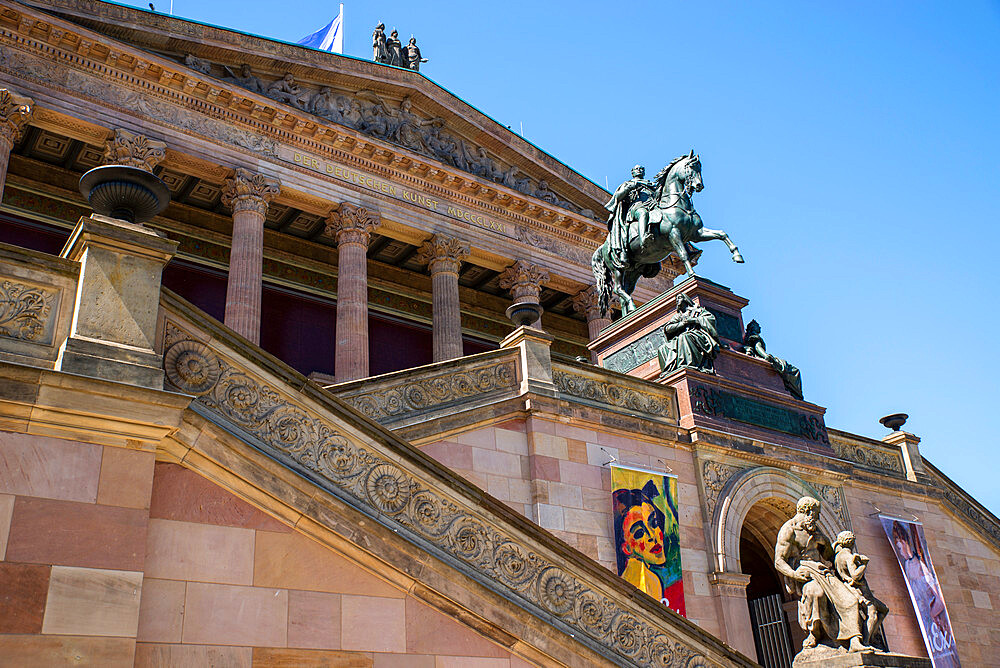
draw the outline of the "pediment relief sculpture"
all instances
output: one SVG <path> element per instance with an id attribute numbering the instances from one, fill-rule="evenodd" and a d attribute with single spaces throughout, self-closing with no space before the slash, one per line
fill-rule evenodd
<path id="1" fill-rule="evenodd" d="M 474 145 L 445 129 L 446 121 L 442 117 L 424 118 L 414 112 L 412 101 L 407 95 L 397 104 L 385 100 L 372 90 L 362 90 L 352 94 L 334 90 L 329 86 L 312 87 L 300 84 L 290 73 L 272 82 L 265 81 L 254 74 L 249 65 L 243 64 L 236 69 L 225 65 L 217 66 L 188 54 L 183 59 L 184 64 L 201 73 L 207 74 L 315 115 L 337 124 L 343 125 L 373 137 L 393 143 L 489 181 L 503 185 L 526 195 L 595 220 L 594 211 L 576 205 L 552 190 L 545 178 L 536 182 L 513 165 L 504 165 L 493 159 L 483 147 Z"/>

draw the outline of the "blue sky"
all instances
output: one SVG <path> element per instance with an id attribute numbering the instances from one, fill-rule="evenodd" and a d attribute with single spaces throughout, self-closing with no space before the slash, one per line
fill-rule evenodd
<path id="1" fill-rule="evenodd" d="M 621 182 L 637 161 L 651 173 L 693 147 L 702 156 L 705 190 L 694 201 L 707 226 L 724 228 L 738 244 L 748 263 L 735 266 L 721 242 L 706 243 L 698 272 L 752 300 L 743 315 L 760 321 L 769 351 L 801 367 L 806 399 L 827 407 L 829 426 L 877 438 L 885 434 L 877 418 L 892 412 L 910 413 L 906 428 L 920 436 L 922 453 L 995 513 L 1000 513 L 1000 437 L 988 417 L 1000 412 L 1000 302 L 997 284 L 1000 273 L 1000 85 L 1000 4 L 993 2 L 766 3 L 762 2 L 419 2 L 345 2 L 345 53 L 369 58 L 371 30 L 379 20 L 398 28 L 403 41 L 415 34 L 427 62 L 422 73 L 498 120 L 524 133 L 525 137 L 599 184 Z M 308 1 L 284 3 L 174 0 L 175 15 L 293 42 L 326 24 L 337 11 L 337 3 Z"/>

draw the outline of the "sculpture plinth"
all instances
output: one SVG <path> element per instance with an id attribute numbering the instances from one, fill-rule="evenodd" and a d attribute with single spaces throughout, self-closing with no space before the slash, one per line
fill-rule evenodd
<path id="1" fill-rule="evenodd" d="M 677 391 L 681 426 L 688 428 L 703 427 L 831 455 L 824 419 L 825 408 L 794 397 L 770 360 L 745 352 L 743 308 L 750 302 L 724 286 L 694 275 L 605 329 L 589 346 L 601 367 L 669 385 Z M 719 349 L 711 365 L 701 364 L 694 368 L 668 368 L 664 373 L 659 359 L 669 338 L 663 328 L 676 332 L 675 327 L 679 295 L 686 295 L 681 301 L 690 305 L 691 313 L 712 316 L 714 333 Z"/>
<path id="2" fill-rule="evenodd" d="M 826 654 L 819 653 L 813 654 L 811 658 L 796 657 L 793 662 L 793 668 L 853 668 L 868 667 L 891 668 L 932 668 L 932 663 L 930 659 L 903 655 L 892 653 L 873 652 L 855 653 L 838 653 L 832 650 Z"/>

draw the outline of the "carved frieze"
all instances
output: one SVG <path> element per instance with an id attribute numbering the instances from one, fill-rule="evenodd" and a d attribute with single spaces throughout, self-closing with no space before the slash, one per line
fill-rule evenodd
<path id="1" fill-rule="evenodd" d="M 169 321 L 165 333 L 165 363 L 167 379 L 180 391 L 195 395 L 199 412 L 222 425 L 232 427 L 273 456 L 289 459 L 310 471 L 325 486 L 363 512 L 405 535 L 415 536 L 442 558 L 458 561 L 484 576 L 482 581 L 502 595 L 521 602 L 536 613 L 551 618 L 619 656 L 626 665 L 668 667 L 681 666 L 690 667 L 715 665 L 665 628 L 622 608 L 615 598 L 595 588 L 545 554 L 537 552 L 518 538 L 483 520 L 435 488 L 407 472 L 398 463 L 342 432 L 333 422 L 293 402 L 250 370 L 244 369 L 198 342 Z"/>
<path id="2" fill-rule="evenodd" d="M 710 416 L 731 419 L 767 429 L 778 431 L 820 443 L 829 444 L 829 439 L 822 418 L 738 394 L 696 384 L 691 391 L 692 408 L 695 412 Z"/>
<path id="3" fill-rule="evenodd" d="M 56 295 L 54 291 L 47 290 L 7 279 L 0 279 L 0 336 L 15 339 L 34 342 L 42 342 L 50 338 L 50 314 Z"/>
<path id="4" fill-rule="evenodd" d="M 0 138 L 4 139 L 12 145 L 18 140 L 31 119 L 33 111 L 34 103 L 32 99 L 21 95 L 7 88 L 0 88 Z"/>
<path id="5" fill-rule="evenodd" d="M 889 449 L 857 441 L 849 441 L 835 437 L 830 439 L 831 446 L 838 457 L 866 468 L 878 470 L 904 476 L 905 472 L 899 451 L 893 451 Z"/>
<path id="6" fill-rule="evenodd" d="M 626 373 L 652 359 L 657 358 L 657 352 L 666 340 L 662 327 L 659 327 L 605 358 L 601 363 L 607 369 L 621 373 Z"/>
<path id="7" fill-rule="evenodd" d="M 133 133 L 123 129 L 116 129 L 113 138 L 108 141 L 103 158 L 104 165 L 122 165 L 139 168 L 152 172 L 153 168 L 163 160 L 166 154 L 166 143 L 150 139 L 144 135 Z"/>
<path id="8" fill-rule="evenodd" d="M 449 370 L 442 373 L 406 380 L 388 387 L 381 387 L 356 394 L 345 394 L 340 397 L 373 421 L 387 422 L 408 414 L 427 412 L 470 397 L 482 396 L 513 389 L 518 386 L 515 362 L 511 358 L 500 362 L 493 361 L 478 367 Z"/>
<path id="9" fill-rule="evenodd" d="M 553 369 L 553 382 L 560 394 L 569 397 L 574 397 L 602 404 L 616 410 L 638 412 L 665 418 L 674 417 L 672 405 L 668 396 L 653 394 L 630 387 L 624 383 L 601 380 L 563 370 Z"/>

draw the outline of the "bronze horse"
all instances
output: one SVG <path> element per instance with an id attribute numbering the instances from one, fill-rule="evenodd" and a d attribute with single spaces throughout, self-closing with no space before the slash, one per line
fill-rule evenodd
<path id="1" fill-rule="evenodd" d="M 620 268 L 611 256 L 609 238 L 596 250 L 592 258 L 592 266 L 599 294 L 602 314 L 607 314 L 612 297 L 618 296 L 624 316 L 636 309 L 631 295 L 640 277 L 652 278 L 659 273 L 662 261 L 674 253 L 683 263 L 688 275 L 695 275 L 688 256 L 687 242 L 721 239 L 728 247 L 735 262 L 740 263 L 744 261 L 737 247 L 724 231 L 705 228 L 691 201 L 692 194 L 703 189 L 700 159 L 692 150 L 689 154 L 676 158 L 655 176 L 652 196 L 631 206 L 625 218 L 628 224 L 627 237 L 627 261 Z M 641 218 L 646 218 L 651 235 L 641 240 L 638 233 Z"/>

